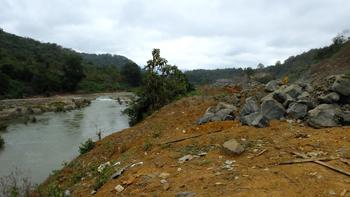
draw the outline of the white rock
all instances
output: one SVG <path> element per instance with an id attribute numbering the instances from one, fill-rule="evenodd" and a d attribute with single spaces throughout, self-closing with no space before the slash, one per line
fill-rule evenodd
<path id="1" fill-rule="evenodd" d="M 115 188 L 116 191 L 120 193 L 121 192 L 125 189 L 124 188 L 122 185 L 117 185 Z"/>

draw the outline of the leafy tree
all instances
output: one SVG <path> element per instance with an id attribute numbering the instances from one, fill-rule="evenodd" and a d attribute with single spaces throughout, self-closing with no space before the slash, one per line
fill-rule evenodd
<path id="1" fill-rule="evenodd" d="M 142 76 L 140 67 L 136 64 L 132 62 L 129 62 L 123 66 L 121 70 L 121 74 L 123 78 L 123 81 L 127 84 L 132 87 L 136 87 L 140 85 L 142 81 Z"/>
<path id="2" fill-rule="evenodd" d="M 160 55 L 160 50 L 155 48 L 152 52 L 152 59 L 148 61 L 145 67 L 146 72 L 143 83 L 140 90 L 137 94 L 137 99 L 133 102 L 131 106 L 125 110 L 125 113 L 129 115 L 130 119 L 130 125 L 133 125 L 139 122 L 156 110 L 169 103 L 180 96 L 183 95 L 192 90 L 192 87 L 189 83 L 185 75 L 175 66 L 169 65 L 166 59 L 162 58 Z"/>
<path id="3" fill-rule="evenodd" d="M 75 90 L 78 84 L 85 76 L 83 72 L 82 62 L 82 58 L 80 56 L 76 55 L 68 55 L 66 59 L 66 64 L 63 68 L 64 77 L 63 84 L 64 89 L 71 91 Z"/>

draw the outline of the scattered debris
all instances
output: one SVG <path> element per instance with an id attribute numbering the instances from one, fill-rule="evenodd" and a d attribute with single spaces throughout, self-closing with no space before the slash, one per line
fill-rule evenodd
<path id="1" fill-rule="evenodd" d="M 103 171 L 106 167 L 111 165 L 110 161 L 107 162 L 102 164 L 97 168 L 97 171 L 100 173 L 104 172 Z"/>
<path id="2" fill-rule="evenodd" d="M 160 174 L 159 177 L 160 178 L 165 179 L 169 177 L 171 175 L 168 173 L 164 172 Z"/>
<path id="3" fill-rule="evenodd" d="M 279 165 L 293 164 L 302 163 L 310 162 L 319 161 L 327 161 L 339 159 L 336 157 L 323 157 L 321 158 L 312 158 L 300 159 L 296 159 L 288 161 L 280 162 Z"/>
<path id="4" fill-rule="evenodd" d="M 313 162 L 326 167 L 330 169 L 332 169 L 332 170 L 345 175 L 350 176 L 350 172 L 348 172 L 339 168 L 333 166 L 329 164 L 316 160 L 318 161 L 313 161 Z M 292 153 L 294 154 L 301 157 L 305 159 L 308 159 L 309 158 L 306 154 L 295 152 Z"/>
<path id="5" fill-rule="evenodd" d="M 116 191 L 120 193 L 121 192 L 125 189 L 124 188 L 122 185 L 117 185 L 115 188 Z"/>
<path id="6" fill-rule="evenodd" d="M 179 192 L 177 193 L 176 193 L 175 197 L 193 197 L 197 194 L 196 193 L 192 192 Z"/>
<path id="7" fill-rule="evenodd" d="M 196 157 L 192 155 L 186 155 L 178 159 L 179 164 L 180 163 L 184 163 L 184 162 L 192 160 L 192 159 Z"/>

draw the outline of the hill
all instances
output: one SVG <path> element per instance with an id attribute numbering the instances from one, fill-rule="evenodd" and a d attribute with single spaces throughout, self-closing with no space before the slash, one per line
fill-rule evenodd
<path id="1" fill-rule="evenodd" d="M 48 95 L 56 93 L 62 93 L 79 91 L 86 92 L 113 91 L 127 86 L 120 70 L 125 66 L 134 66 L 137 65 L 125 57 L 116 55 L 107 55 L 81 54 L 70 49 L 64 48 L 56 44 L 39 42 L 30 38 L 25 38 L 8 33 L 0 29 L 0 98 L 20 98 L 35 95 Z"/>
<path id="2" fill-rule="evenodd" d="M 263 68 L 249 69 L 233 68 L 210 70 L 199 70 L 187 71 L 186 74 L 191 82 L 198 85 L 207 84 L 211 84 L 220 79 L 230 79 L 234 82 L 238 82 L 247 75 L 248 75 L 260 82 L 265 83 L 273 79 L 280 79 L 288 75 L 290 81 L 304 80 L 308 81 L 313 80 L 320 79 L 325 76 L 333 74 L 337 74 L 350 71 L 350 43 L 349 38 L 345 38 L 343 35 L 339 35 L 333 39 L 333 43 L 328 46 L 316 49 L 312 49 L 301 54 L 287 58 L 283 63 L 279 62 L 273 65 Z"/>
<path id="3" fill-rule="evenodd" d="M 125 65 L 133 61 L 125 57 L 120 55 L 104 54 L 94 54 L 80 53 L 80 54 L 82 57 L 84 62 L 87 63 L 92 64 L 103 67 L 112 65 L 118 67 L 116 68 L 120 69 Z"/>

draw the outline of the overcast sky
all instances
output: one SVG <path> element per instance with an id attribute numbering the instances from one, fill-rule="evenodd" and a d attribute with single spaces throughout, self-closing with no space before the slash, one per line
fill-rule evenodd
<path id="1" fill-rule="evenodd" d="M 201 0 L 0 0 L 0 27 L 9 32 L 22 36 L 30 37 L 45 42 L 53 42 L 68 48 L 90 53 L 110 53 L 124 55 L 142 65 L 150 58 L 152 48 L 160 48 L 162 56 L 183 69 L 238 67 L 254 67 L 260 62 L 266 65 L 273 64 L 277 61 L 310 49 L 327 45 L 338 32 L 350 28 L 350 0 L 344 0 Z"/>

